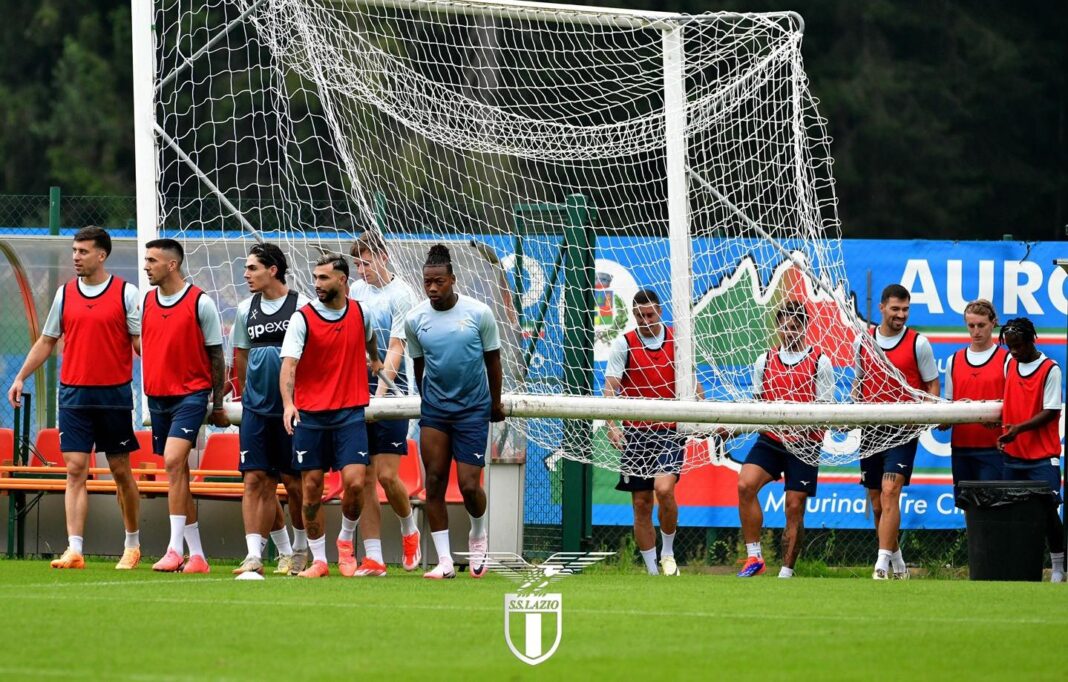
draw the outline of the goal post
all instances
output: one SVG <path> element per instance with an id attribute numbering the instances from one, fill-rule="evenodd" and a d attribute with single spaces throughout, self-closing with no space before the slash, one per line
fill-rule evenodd
<path id="1" fill-rule="evenodd" d="M 239 269 L 250 244 L 262 240 L 277 242 L 290 256 L 291 285 L 310 294 L 309 265 L 322 250 L 346 251 L 357 233 L 377 230 L 398 253 L 394 270 L 419 290 L 420 247 L 439 240 L 456 249 L 460 291 L 494 305 L 512 370 L 505 384 L 510 433 L 520 433 L 540 457 L 565 456 L 565 487 L 588 487 L 590 464 L 620 471 L 622 458 L 607 444 L 602 420 L 680 421 L 694 437 L 762 429 L 779 435 L 801 458 L 825 462 L 846 462 L 915 438 L 929 424 L 997 420 L 999 404 L 948 404 L 926 396 L 890 365 L 859 316 L 845 275 L 829 138 L 806 78 L 801 52 L 804 23 L 793 12 L 682 14 L 496 0 L 132 0 L 139 246 L 161 234 L 186 241 L 187 274 L 217 299 L 227 325 L 245 292 Z M 675 341 L 674 399 L 601 398 L 605 366 L 633 324 L 631 302 L 639 288 L 657 293 Z M 753 364 L 782 342 L 775 317 L 787 302 L 805 311 L 805 343 L 833 364 L 834 397 L 826 402 L 761 402 L 754 391 Z M 529 229 L 532 206 L 562 206 L 565 222 L 553 235 Z M 417 415 L 417 398 L 373 402 L 368 414 Z M 860 429 L 870 435 L 850 451 L 830 443 Z M 793 438 L 806 430 L 826 433 L 825 442 Z M 740 451 L 745 439 L 731 439 L 723 447 Z M 596 210 L 596 234 L 586 228 Z M 685 467 L 711 463 L 695 457 Z"/>

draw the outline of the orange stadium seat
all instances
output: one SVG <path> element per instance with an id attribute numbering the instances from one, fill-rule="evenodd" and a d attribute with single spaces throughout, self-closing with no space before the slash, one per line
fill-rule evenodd
<path id="1" fill-rule="evenodd" d="M 41 466 L 53 465 L 65 468 L 66 464 L 63 459 L 60 444 L 59 428 L 44 428 L 37 432 L 30 464 Z"/>
<path id="2" fill-rule="evenodd" d="M 198 469 L 228 471 L 237 471 L 239 464 L 239 435 L 235 433 L 214 433 L 209 436 L 201 457 Z M 197 476 L 196 480 L 223 482 L 240 482 L 241 477 Z"/>
<path id="3" fill-rule="evenodd" d="M 401 456 L 398 471 L 398 478 L 405 486 L 410 498 L 415 497 L 423 490 L 421 462 L 417 443 L 409 438 L 407 442 L 408 450 L 407 456 Z M 376 484 L 379 502 L 383 504 L 389 503 L 382 486 Z"/>
<path id="4" fill-rule="evenodd" d="M 14 433 L 13 429 L 4 428 L 0 428 L 0 463 L 14 463 Z"/>
<path id="5" fill-rule="evenodd" d="M 152 434 L 151 430 L 140 430 L 135 432 L 139 447 L 138 451 L 130 453 L 130 465 L 132 470 L 137 474 L 146 469 L 153 469 L 164 470 L 164 461 L 162 456 L 153 453 Z M 155 477 L 150 474 L 141 474 L 142 478 L 153 481 Z"/>

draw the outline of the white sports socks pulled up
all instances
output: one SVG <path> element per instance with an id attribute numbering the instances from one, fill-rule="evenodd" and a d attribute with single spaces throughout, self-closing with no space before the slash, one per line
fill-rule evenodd
<path id="1" fill-rule="evenodd" d="M 649 575 L 658 575 L 659 571 L 657 565 L 656 548 L 654 547 L 647 550 L 640 550 L 641 555 L 645 563 Z"/>
<path id="2" fill-rule="evenodd" d="M 185 515 L 169 515 L 170 527 L 170 535 L 168 549 L 172 549 L 182 555 L 183 547 L 183 541 L 186 517 Z"/>
<path id="3" fill-rule="evenodd" d="M 668 534 L 661 531 L 661 541 L 662 539 L 661 557 L 673 557 L 673 542 L 675 538 L 675 533 Z"/>
<path id="4" fill-rule="evenodd" d="M 342 514 L 342 519 L 341 530 L 338 536 L 338 541 L 348 542 L 352 543 L 359 519 L 350 519 Z"/>
<path id="5" fill-rule="evenodd" d="M 447 530 L 437 531 L 431 533 L 434 545 L 438 555 L 439 563 L 449 562 L 451 564 L 453 560 L 451 555 L 451 551 L 449 537 L 449 531 Z"/>
<path id="6" fill-rule="evenodd" d="M 293 548 L 291 544 L 287 529 L 284 527 L 270 532 L 270 539 L 275 545 L 280 555 L 287 556 L 293 554 Z"/>
<path id="7" fill-rule="evenodd" d="M 364 545 L 366 558 L 370 559 L 379 563 L 380 564 L 384 564 L 384 560 L 382 552 L 382 544 L 381 539 L 376 538 L 372 539 L 364 539 Z"/>
<path id="8" fill-rule="evenodd" d="M 399 518 L 402 535 L 409 535 L 417 531 L 417 527 L 414 515 L 414 512 L 410 512 L 408 516 L 400 519 Z"/>
<path id="9" fill-rule="evenodd" d="M 204 553 L 199 532 L 199 526 L 198 521 L 184 526 L 184 533 L 183 531 L 185 541 L 189 549 L 189 553 L 190 557 L 195 556 L 199 556 L 204 557 Z"/>
<path id="10" fill-rule="evenodd" d="M 262 559 L 262 551 L 267 539 L 256 533 L 251 534 L 246 534 L 247 554 L 247 558 Z"/>
<path id="11" fill-rule="evenodd" d="M 325 535 L 315 539 L 308 538 L 308 545 L 312 553 L 314 561 L 320 561 L 327 564 L 326 549 L 326 544 Z"/>

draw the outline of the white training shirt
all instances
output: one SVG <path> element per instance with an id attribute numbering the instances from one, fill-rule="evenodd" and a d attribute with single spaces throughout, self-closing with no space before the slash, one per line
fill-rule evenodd
<path id="1" fill-rule="evenodd" d="M 1061 367 L 1055 363 L 1047 375 L 1044 387 L 1043 402 L 1043 409 L 1060 410 L 1062 406 L 1061 385 Z M 1032 375 L 1046 358 L 1044 354 L 1040 353 L 1038 359 L 1028 363 L 1018 363 L 1018 369 L 1020 374 L 1025 377 Z"/>
<path id="2" fill-rule="evenodd" d="M 299 309 L 290 317 L 290 322 L 285 334 L 280 355 L 284 358 L 293 358 L 299 360 L 302 355 L 307 335 L 307 327 L 303 316 Z M 311 306 L 325 319 L 330 321 L 339 320 L 354 303 L 346 299 L 347 304 L 345 308 L 335 310 L 327 307 L 317 299 L 311 302 Z M 361 306 L 359 310 L 363 310 L 363 321 L 365 329 L 365 341 L 369 343 L 373 333 L 373 329 L 368 318 L 366 310 Z"/>
<path id="3" fill-rule="evenodd" d="M 834 402 L 835 381 L 832 363 L 827 356 L 821 354 L 818 360 L 816 378 L 816 402 Z M 762 382 L 768 353 L 761 353 L 753 365 L 752 374 L 753 396 L 759 395 L 762 389 Z M 791 366 L 801 362 L 812 349 L 806 349 L 799 352 L 790 352 L 780 349 L 778 353 L 780 360 L 784 365 Z"/>
<path id="4" fill-rule="evenodd" d="M 997 344 L 993 344 L 989 349 L 977 352 L 968 347 L 966 351 L 967 360 L 971 365 L 976 366 L 982 365 L 986 363 L 998 348 Z M 953 380 L 952 378 L 954 353 L 948 357 L 945 371 L 944 394 L 945 400 L 953 400 Z M 1003 366 L 1002 370 L 1004 374 L 1007 363 L 1011 356 L 1006 356 L 1005 366 Z"/>
<path id="5" fill-rule="evenodd" d="M 622 379 L 626 368 L 629 347 L 624 334 L 620 334 L 614 339 L 610 348 L 605 374 L 606 378 Z M 653 350 L 659 349 L 664 343 L 666 334 L 665 327 L 661 323 L 659 335 L 652 337 L 646 337 L 638 332 L 637 337 L 645 348 Z"/>
<path id="6" fill-rule="evenodd" d="M 141 332 L 141 323 L 140 302 L 137 289 L 132 283 L 125 282 L 123 294 L 127 313 L 126 317 L 128 333 L 132 336 L 139 336 Z M 63 335 L 62 322 L 62 305 L 65 286 L 61 286 L 57 290 L 41 333 L 52 338 L 59 338 Z M 93 297 L 100 295 L 110 283 L 114 276 L 110 274 L 104 282 L 94 285 L 84 283 L 81 278 L 77 278 L 77 285 L 80 291 L 84 296 Z"/>
<path id="7" fill-rule="evenodd" d="M 918 368 L 921 378 L 925 382 L 929 382 L 939 377 L 937 365 L 934 358 L 932 346 L 926 336 L 918 333 L 915 350 Z M 895 348 L 901 341 L 908 327 L 904 327 L 897 335 L 890 337 L 883 336 L 877 327 L 875 333 L 875 338 L 877 345 L 885 351 Z M 854 352 L 856 357 L 855 368 L 858 377 L 862 374 L 859 351 L 861 342 L 859 336 L 854 342 Z"/>
<path id="8" fill-rule="evenodd" d="M 221 319 L 217 306 L 213 299 L 205 291 L 205 295 L 199 297 L 197 310 L 200 328 L 204 339 L 205 346 L 221 346 L 223 342 Z M 172 306 L 179 301 L 189 288 L 190 284 L 186 283 L 183 288 L 173 295 L 168 296 L 163 294 L 156 288 L 159 303 L 163 306 Z"/>

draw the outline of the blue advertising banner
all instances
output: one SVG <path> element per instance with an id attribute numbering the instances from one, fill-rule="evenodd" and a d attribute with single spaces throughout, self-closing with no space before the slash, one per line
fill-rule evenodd
<path id="1" fill-rule="evenodd" d="M 879 322 L 878 303 L 882 288 L 896 282 L 912 291 L 910 325 L 930 338 L 940 373 L 951 354 L 969 343 L 963 322 L 964 305 L 975 298 L 991 299 L 1002 320 L 1023 315 L 1031 319 L 1038 330 L 1038 349 L 1064 366 L 1067 306 L 1066 274 L 1052 262 L 1068 256 L 1068 247 L 1059 243 L 963 242 L 911 240 L 844 240 L 841 244 L 850 289 L 861 317 Z M 629 300 L 640 287 L 667 287 L 665 273 L 669 247 L 666 239 L 600 237 L 597 242 L 596 267 L 598 280 L 595 390 L 600 391 L 610 338 L 634 325 L 629 318 Z M 928 431 L 921 438 L 912 483 L 906 490 L 901 503 L 903 529 L 950 529 L 963 527 L 963 514 L 953 506 L 948 433 Z M 740 462 L 730 458 L 687 474 L 679 484 L 680 523 L 692 526 L 738 526 L 736 484 Z M 871 528 L 872 522 L 865 510 L 865 491 L 859 484 L 858 465 L 822 469 L 817 497 L 809 500 L 806 526 L 833 528 Z M 524 315 L 534 320 L 540 305 L 558 306 L 560 293 L 550 290 L 557 241 L 524 244 Z M 630 525 L 630 496 L 613 490 L 616 475 L 599 469 L 595 474 L 594 525 Z M 694 290 L 694 301 L 724 280 L 739 281 L 747 274 L 756 286 L 765 284 L 772 273 L 756 271 L 751 263 L 740 262 L 704 268 L 696 262 Z M 549 382 L 560 376 L 562 330 L 550 324 L 541 329 L 530 377 Z M 768 527 L 781 527 L 784 522 L 782 484 L 771 484 L 760 495 Z M 548 453 L 529 453 L 528 486 L 548 486 L 557 462 Z M 513 243 L 506 239 L 490 240 L 507 272 L 514 266 Z M 528 508 L 527 523 L 552 522 L 533 510 Z M 530 489 L 528 499 L 546 499 L 548 492 Z M 696 243 L 694 253 L 712 254 L 708 244 Z M 744 457 L 747 447 L 737 448 L 733 457 Z M 664 301 L 670 300 L 670 291 L 658 291 Z M 538 456 L 544 457 L 544 469 L 539 469 Z M 671 312 L 668 304 L 664 317 L 670 322 Z"/>

